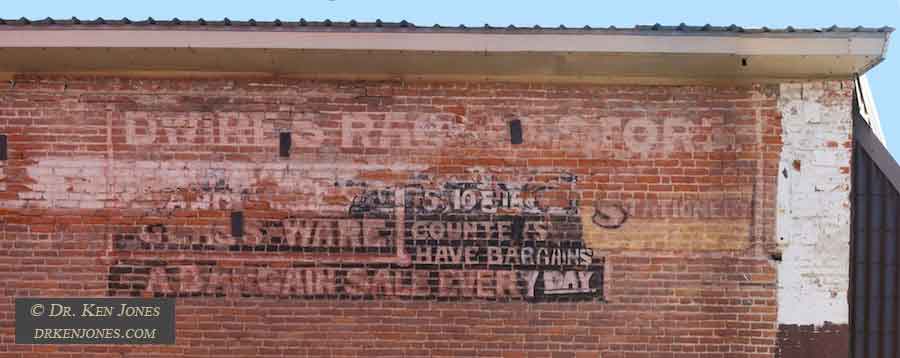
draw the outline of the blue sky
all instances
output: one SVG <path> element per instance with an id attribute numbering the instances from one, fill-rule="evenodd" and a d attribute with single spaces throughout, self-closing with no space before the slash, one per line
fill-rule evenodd
<path id="1" fill-rule="evenodd" d="M 203 1 L 199 0 L 113 1 L 50 1 L 31 0 L 27 1 L 6 1 L 0 9 L 0 17 L 57 18 L 122 18 L 141 19 L 150 16 L 159 19 L 169 18 L 192 19 L 197 18 L 216 19 L 220 18 L 270 20 L 276 18 L 318 20 L 322 19 L 372 21 L 379 19 L 387 21 L 407 20 L 416 24 L 480 25 L 533 25 L 556 26 L 562 24 L 577 26 L 632 26 L 636 24 L 699 24 L 783 27 L 826 27 L 835 24 L 848 27 L 860 25 L 874 27 L 886 26 L 900 27 L 900 0 L 822 1 L 801 0 L 705 1 L 694 0 L 664 1 L 529 1 L 481 0 L 423 1 L 304 0 L 294 1 Z M 900 158 L 900 64 L 900 31 L 893 38 L 885 61 L 868 73 L 890 151 L 896 158 Z"/>

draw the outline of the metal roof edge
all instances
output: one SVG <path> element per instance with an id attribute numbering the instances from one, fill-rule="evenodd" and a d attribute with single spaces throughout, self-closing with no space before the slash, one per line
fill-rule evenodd
<path id="1" fill-rule="evenodd" d="M 805 28 L 790 26 L 783 28 L 755 27 L 744 27 L 733 24 L 727 26 L 699 25 L 662 25 L 658 23 L 651 25 L 635 25 L 631 27 L 601 26 L 539 26 L 495 25 L 485 24 L 481 26 L 436 24 L 427 26 L 420 26 L 405 20 L 397 22 L 373 21 L 359 21 L 352 19 L 345 21 L 335 21 L 328 19 L 316 21 L 301 18 L 294 21 L 278 19 L 263 21 L 253 19 L 243 20 L 234 20 L 227 18 L 216 20 L 208 20 L 201 18 L 190 20 L 175 18 L 167 20 L 159 20 L 149 17 L 144 20 L 132 20 L 126 17 L 118 20 L 98 18 L 93 20 L 73 18 L 69 19 L 57 19 L 49 18 L 34 20 L 23 17 L 18 19 L 0 19 L 0 28 L 28 28 L 32 29 L 51 28 L 87 29 L 94 28 L 127 28 L 182 29 L 186 28 L 209 29 L 219 28 L 226 29 L 261 29 L 266 28 L 299 31 L 332 31 L 346 29 L 361 30 L 433 32 L 447 32 L 534 33 L 642 33 L 665 34 L 688 34 L 692 33 L 730 35 L 749 34 L 786 34 L 792 36 L 804 35 L 843 34 L 863 35 L 867 34 L 890 33 L 895 30 L 890 27 L 843 27 L 835 25 L 822 28 Z"/>
<path id="2" fill-rule="evenodd" d="M 872 56 L 883 57 L 887 35 L 857 37 L 841 38 L 797 36 L 783 37 L 691 36 L 675 37 L 651 34 L 609 33 L 589 33 L 577 36 L 553 33 L 531 34 L 400 32 L 269 32 L 168 30 L 98 29 L 87 31 L 64 29 L 52 31 L 36 31 L 13 28 L 6 31 L 0 39 L 0 48 L 218 48 L 324 50 L 461 52 L 545 52 L 729 54 L 747 56 L 784 55 Z"/>
<path id="3" fill-rule="evenodd" d="M 883 60 L 891 28 L 829 28 L 818 30 L 788 28 L 781 30 L 730 27 L 641 25 L 631 28 L 548 28 L 492 27 L 422 28 L 408 22 L 390 23 L 330 22 L 237 21 L 173 20 L 159 21 L 149 18 L 143 21 L 95 19 L 87 23 L 75 18 L 68 20 L 20 20 L 0 22 L 0 72 L 143 71 L 250 72 L 303 75 L 325 71 L 333 75 L 463 78 L 480 77 L 526 78 L 535 80 L 625 77 L 738 79 L 761 78 L 785 79 L 850 78 L 863 73 Z M 339 67 L 336 62 L 355 65 Z"/>

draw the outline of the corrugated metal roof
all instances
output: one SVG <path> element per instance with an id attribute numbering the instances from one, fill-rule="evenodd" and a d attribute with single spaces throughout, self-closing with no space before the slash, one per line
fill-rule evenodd
<path id="1" fill-rule="evenodd" d="M 876 28 L 859 26 L 855 27 L 840 27 L 836 25 L 825 28 L 797 28 L 790 26 L 783 28 L 748 28 L 735 25 L 725 26 L 713 26 L 708 24 L 700 26 L 687 25 L 683 23 L 675 26 L 657 24 L 651 25 L 636 25 L 632 27 L 596 27 L 586 26 L 574 27 L 562 25 L 555 27 L 530 26 L 526 27 L 510 25 L 498 26 L 487 24 L 480 26 L 469 26 L 465 25 L 451 26 L 436 24 L 429 26 L 417 25 L 405 20 L 398 22 L 386 22 L 379 20 L 372 22 L 365 22 L 353 20 L 345 21 L 333 21 L 328 19 L 320 21 L 309 21 L 305 19 L 287 20 L 258 21 L 253 19 L 245 20 L 231 20 L 227 18 L 216 20 L 197 19 L 193 20 L 181 20 L 177 18 L 162 20 L 150 18 L 141 20 L 96 18 L 92 20 L 75 18 L 67 19 L 55 19 L 49 18 L 34 20 L 22 17 L 18 19 L 0 19 L 0 28 L 7 27 L 136 27 L 169 28 L 231 28 L 248 29 L 261 28 L 306 31 L 350 30 L 357 29 L 368 31 L 389 30 L 393 31 L 458 32 L 505 32 L 512 31 L 518 33 L 541 32 L 604 32 L 627 33 L 721 33 L 725 34 L 754 33 L 803 33 L 807 34 L 824 33 L 891 33 L 894 29 L 887 26 Z"/>

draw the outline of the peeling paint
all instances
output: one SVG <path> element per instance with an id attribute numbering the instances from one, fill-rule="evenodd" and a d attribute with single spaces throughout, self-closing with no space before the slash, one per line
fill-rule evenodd
<path id="1" fill-rule="evenodd" d="M 840 169 L 849 165 L 851 153 L 849 149 L 828 144 L 850 140 L 852 127 L 851 106 L 851 92 L 838 82 L 797 84 L 782 84 L 778 105 L 783 117 L 782 122 L 784 145 L 779 168 L 793 173 L 778 177 L 776 235 L 783 259 L 778 263 L 778 319 L 781 324 L 813 325 L 820 326 L 827 322 L 843 324 L 848 322 L 849 252 L 850 224 L 849 198 L 850 174 Z"/>
<path id="2" fill-rule="evenodd" d="M 240 162 L 116 160 L 93 158 L 51 158 L 41 159 L 26 169 L 29 176 L 35 179 L 30 192 L 19 193 L 17 200 L 1 201 L 5 207 L 81 208 L 229 209 L 245 200 L 264 199 L 267 195 L 284 194 L 300 195 L 309 200 L 285 202 L 272 200 L 271 206 L 277 209 L 312 210 L 343 209 L 345 205 L 329 203 L 329 197 L 339 196 L 349 203 L 357 189 L 336 186 L 334 178 L 355 178 L 366 171 L 381 170 L 413 171 L 426 169 L 424 166 L 409 164 L 355 164 L 335 162 L 315 163 L 296 161 L 284 161 L 265 163 Z"/>

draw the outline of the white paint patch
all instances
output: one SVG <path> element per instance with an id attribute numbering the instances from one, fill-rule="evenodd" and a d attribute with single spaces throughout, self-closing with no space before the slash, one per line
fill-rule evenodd
<path id="1" fill-rule="evenodd" d="M 850 227 L 849 193 L 851 181 L 849 171 L 842 173 L 842 167 L 850 167 L 851 151 L 842 145 L 850 140 L 852 131 L 851 99 L 831 98 L 825 99 L 825 93 L 836 90 L 839 82 L 820 83 L 782 84 L 779 108 L 783 116 L 782 120 L 784 147 L 781 155 L 778 180 L 776 237 L 782 249 L 782 260 L 778 266 L 778 319 L 780 324 L 807 324 L 822 325 L 826 321 L 839 324 L 848 322 L 849 316 L 847 295 L 849 284 L 849 249 Z"/>
<path id="2" fill-rule="evenodd" d="M 345 205 L 328 204 L 326 196 L 344 196 L 349 199 L 360 188 L 349 188 L 335 184 L 339 179 L 356 178 L 360 172 L 371 170 L 387 170 L 403 172 L 414 172 L 426 168 L 418 165 L 400 164 L 379 165 L 335 162 L 327 163 L 310 163 L 297 160 L 262 163 L 246 162 L 111 160 L 96 158 L 70 158 L 46 158 L 27 168 L 28 175 L 37 182 L 31 185 L 32 191 L 19 194 L 18 200 L 2 202 L 5 207 L 71 208 L 232 209 L 244 201 L 262 200 L 271 203 L 273 209 L 310 210 L 345 209 Z M 278 200 L 279 197 L 297 199 L 293 200 Z"/>

